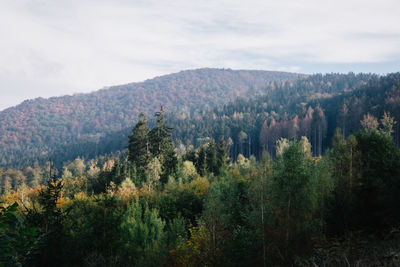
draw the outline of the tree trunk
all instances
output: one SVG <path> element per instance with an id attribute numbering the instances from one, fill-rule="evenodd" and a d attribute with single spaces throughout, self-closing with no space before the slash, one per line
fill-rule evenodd
<path id="1" fill-rule="evenodd" d="M 286 238 L 285 242 L 286 244 L 286 248 L 288 248 L 289 244 L 290 223 L 290 215 L 291 199 L 291 195 L 289 195 L 287 211 L 286 221 L 287 226 L 286 233 Z"/>

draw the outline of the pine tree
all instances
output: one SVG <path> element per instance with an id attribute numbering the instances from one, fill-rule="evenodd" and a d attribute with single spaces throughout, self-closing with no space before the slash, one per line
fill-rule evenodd
<path id="1" fill-rule="evenodd" d="M 143 171 L 143 168 L 146 167 L 149 162 L 151 157 L 150 148 L 149 135 L 150 131 L 147 125 L 147 120 L 145 115 L 142 112 L 139 117 L 139 121 L 133 129 L 133 134 L 129 138 L 128 153 L 128 157 L 129 161 L 133 162 L 138 170 Z"/>
<path id="2" fill-rule="evenodd" d="M 62 181 L 50 172 L 48 176 L 52 177 L 47 181 L 47 186 L 43 188 L 39 191 L 38 201 L 41 207 L 41 210 L 37 210 L 34 206 L 27 210 L 27 221 L 31 226 L 36 227 L 41 235 L 40 242 L 40 251 L 34 251 L 28 265 L 31 266 L 61 266 L 66 260 L 65 251 L 59 249 L 65 241 L 66 235 L 64 231 L 64 224 L 66 219 L 67 211 L 63 211 L 58 205 L 62 196 L 63 186 Z"/>
<path id="3" fill-rule="evenodd" d="M 121 230 L 124 232 L 123 239 L 125 246 L 126 255 L 124 255 L 124 259 L 128 264 L 130 266 L 158 266 L 160 265 L 159 261 L 162 254 L 160 253 L 163 249 L 164 232 L 165 222 L 159 217 L 158 210 L 154 209 L 150 209 L 147 205 L 142 205 L 138 202 L 130 203 L 129 202 L 127 210 L 121 220 Z"/>
<path id="4" fill-rule="evenodd" d="M 198 150 L 196 159 L 195 164 L 197 171 L 201 176 L 204 176 L 206 172 L 207 167 L 206 158 L 206 149 L 204 145 L 198 149 Z"/>
<path id="5" fill-rule="evenodd" d="M 209 143 L 206 149 L 206 160 L 207 170 L 210 174 L 211 173 L 217 174 L 218 170 L 217 160 L 217 156 L 216 145 L 213 139 L 209 142 Z"/>
<path id="6" fill-rule="evenodd" d="M 221 136 L 216 149 L 217 155 L 217 169 L 215 174 L 218 175 L 220 172 L 222 167 L 223 169 L 228 163 L 229 158 L 228 157 L 228 152 L 227 145 L 224 139 L 224 136 Z"/>
<path id="7" fill-rule="evenodd" d="M 172 128 L 164 124 L 164 117 L 163 108 L 161 107 L 160 111 L 156 112 L 155 116 L 157 120 L 156 126 L 150 131 L 149 135 L 150 147 L 150 151 L 154 157 L 157 157 L 162 166 L 161 182 L 164 184 L 168 181 L 169 176 L 176 172 L 177 160 L 176 154 L 172 140 Z"/>
<path id="8" fill-rule="evenodd" d="M 155 117 L 157 118 L 157 122 L 155 127 L 151 130 L 149 134 L 150 146 L 150 151 L 155 157 L 165 155 L 165 153 L 169 150 L 173 148 L 173 144 L 171 140 L 172 130 L 172 128 L 164 124 L 164 117 L 163 108 L 161 107 L 160 111 L 155 113 Z"/>

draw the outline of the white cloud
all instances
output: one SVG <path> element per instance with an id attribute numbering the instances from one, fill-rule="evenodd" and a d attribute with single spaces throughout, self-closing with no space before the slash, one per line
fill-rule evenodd
<path id="1" fill-rule="evenodd" d="M 91 91 L 105 86 L 143 80 L 155 76 L 189 68 L 208 67 L 218 67 L 262 69 L 309 72 L 321 64 L 331 64 L 331 71 L 347 71 L 342 64 L 380 64 L 379 70 L 370 69 L 371 72 L 382 70 L 382 63 L 386 71 L 398 71 L 398 65 L 392 62 L 400 57 L 400 2 L 396 0 L 366 1 L 348 0 L 234 1 L 217 0 L 209 1 L 176 0 L 162 1 L 137 1 L 73 0 L 69 1 L 33 0 L 2 0 L 0 4 L 0 109 L 16 104 L 26 98 L 67 94 L 75 92 Z"/>

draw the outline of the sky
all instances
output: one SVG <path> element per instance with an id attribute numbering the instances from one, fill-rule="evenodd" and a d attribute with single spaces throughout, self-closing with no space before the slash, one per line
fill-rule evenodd
<path id="1" fill-rule="evenodd" d="M 0 0 L 0 111 L 28 99 L 94 91 L 109 86 L 140 81 L 182 70 L 206 67 L 220 68 L 273 70 L 305 73 L 356 72 L 371 72 L 383 74 L 400 71 L 400 0 L 269 0 L 155 0 Z"/>

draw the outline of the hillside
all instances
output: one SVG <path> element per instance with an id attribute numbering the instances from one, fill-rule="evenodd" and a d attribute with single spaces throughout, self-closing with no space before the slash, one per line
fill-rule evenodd
<path id="1" fill-rule="evenodd" d="M 175 127 L 174 138 L 177 143 L 191 144 L 195 147 L 199 146 L 204 139 L 208 137 L 218 140 L 222 134 L 231 141 L 230 156 L 235 159 L 239 153 L 243 154 L 248 157 L 252 154 L 259 158 L 264 150 L 268 150 L 274 156 L 277 141 L 281 138 L 295 139 L 305 135 L 311 143 L 314 156 L 320 156 L 331 144 L 336 128 L 341 128 L 342 134 L 346 137 L 361 130 L 361 122 L 366 114 L 371 114 L 380 121 L 385 112 L 393 116 L 396 122 L 392 133 L 396 146 L 400 145 L 400 99 L 400 72 L 383 76 L 364 74 L 342 74 L 312 75 L 307 78 L 283 85 L 264 96 L 253 100 L 238 100 L 223 107 L 208 112 L 202 117 L 196 120 L 171 118 L 169 124 Z"/>
<path id="2" fill-rule="evenodd" d="M 265 95 L 250 100 L 239 99 L 222 107 L 207 110 L 189 119 L 179 115 L 156 113 L 156 122 L 147 123 L 142 115 L 133 130 L 128 128 L 101 138 L 99 142 L 73 143 L 52 151 L 54 157 L 67 159 L 65 152 L 81 155 L 100 155 L 106 149 L 116 150 L 131 131 L 125 158 L 109 155 L 91 160 L 77 158 L 57 171 L 50 162 L 19 170 L 10 168 L 0 169 L 0 235 L 3 266 L 271 266 L 398 266 L 400 213 L 396 212 L 400 198 L 400 151 L 393 141 L 398 140 L 399 132 L 387 112 L 399 119 L 400 73 L 383 76 L 344 74 L 316 75 L 290 82 L 271 84 Z M 273 157 L 245 158 L 251 154 L 257 156 L 267 149 Z M 387 120 L 379 123 L 373 116 L 380 116 L 384 113 Z M 329 135 L 339 125 L 343 131 L 335 131 L 333 139 Z M 213 142 L 210 137 L 219 138 L 222 134 L 226 137 Z M 184 150 L 194 143 L 198 148 Z M 322 153 L 323 148 L 329 148 L 328 153 Z"/>
<path id="3" fill-rule="evenodd" d="M 264 149 L 274 154 L 276 142 L 281 137 L 292 138 L 304 135 L 311 141 L 314 155 L 320 155 L 329 144 L 336 127 L 342 128 L 346 136 L 360 130 L 360 121 L 368 112 L 380 118 L 385 110 L 392 113 L 398 122 L 400 118 L 396 109 L 397 105 L 393 99 L 400 92 L 397 80 L 400 75 L 396 74 L 381 77 L 369 74 L 316 74 L 305 78 L 283 83 L 270 84 L 264 94 L 250 99 L 240 98 L 227 104 L 203 111 L 198 115 L 184 117 L 179 113 L 172 113 L 166 114 L 167 123 L 174 128 L 173 138 L 180 152 L 189 146 L 197 147 L 211 138 L 217 140 L 223 135 L 230 145 L 230 155 L 234 160 L 240 152 L 247 157 L 254 155 L 260 157 Z M 78 142 L 59 146 L 50 157 L 60 166 L 65 161 L 70 161 L 79 156 L 88 159 L 122 150 L 127 146 L 128 136 L 132 131 L 132 127 L 128 127 L 119 131 L 105 135 L 97 142 Z M 348 110 L 344 121 L 341 111 L 345 102 Z M 394 104 L 389 106 L 386 97 Z M 321 126 L 321 131 L 314 131 Z M 153 124 L 150 117 L 149 125 Z M 396 130 L 396 139 L 399 134 Z M 323 116 L 318 116 L 321 111 Z"/>
<path id="4" fill-rule="evenodd" d="M 302 75 L 292 73 L 261 71 L 236 71 L 228 69 L 199 69 L 186 71 L 159 77 L 142 82 L 111 87 L 88 94 L 78 94 L 71 96 L 55 97 L 47 99 L 40 98 L 25 101 L 19 105 L 0 112 L 0 162 L 0 166 L 22 166 L 32 163 L 36 160 L 44 160 L 53 154 L 56 148 L 75 143 L 97 143 L 102 137 L 132 126 L 140 112 L 152 115 L 160 106 L 164 106 L 164 110 L 181 114 L 183 117 L 193 115 L 207 107 L 212 107 L 229 102 L 239 96 L 244 97 L 265 93 L 270 83 L 280 80 L 294 80 Z"/>

